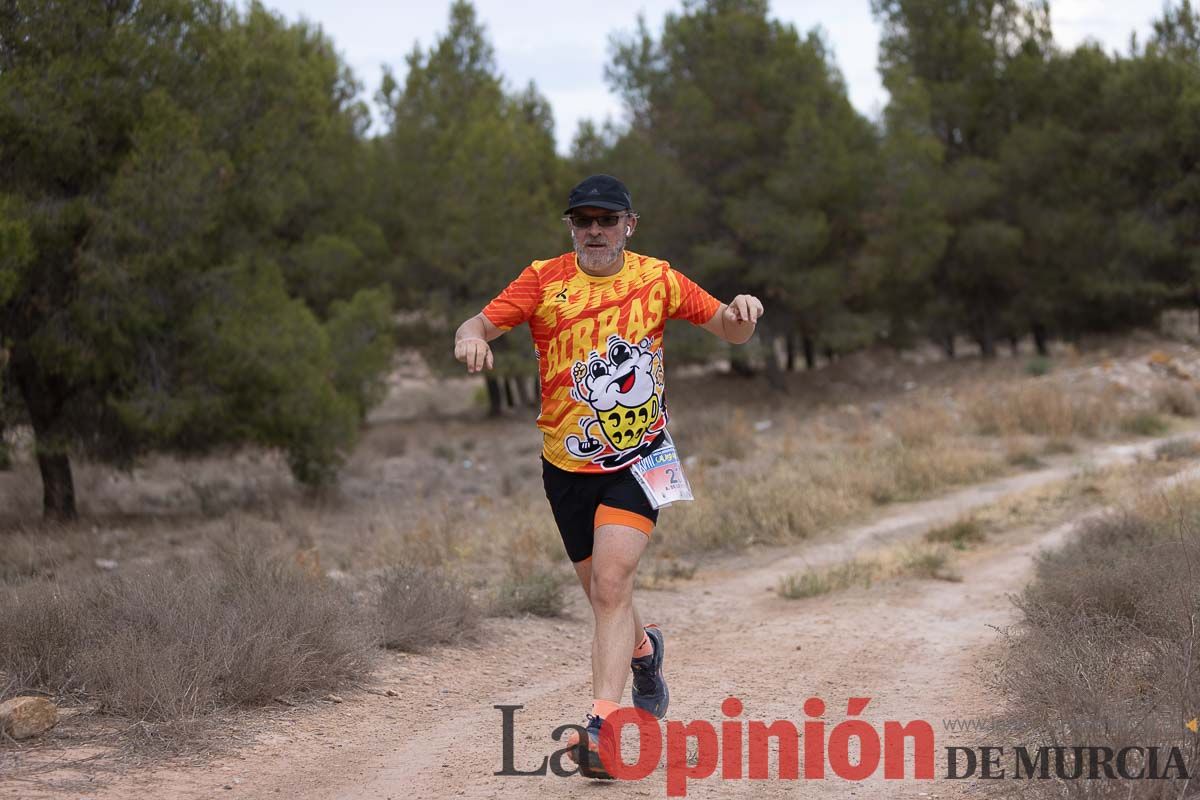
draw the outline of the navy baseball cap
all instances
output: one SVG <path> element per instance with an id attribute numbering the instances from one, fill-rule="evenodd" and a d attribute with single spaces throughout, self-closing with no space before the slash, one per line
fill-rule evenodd
<path id="1" fill-rule="evenodd" d="M 568 205 L 564 213 L 568 213 L 575 208 L 589 206 L 617 211 L 630 210 L 632 206 L 630 193 L 621 181 L 609 175 L 599 174 L 587 177 L 571 190 L 568 200 Z"/>

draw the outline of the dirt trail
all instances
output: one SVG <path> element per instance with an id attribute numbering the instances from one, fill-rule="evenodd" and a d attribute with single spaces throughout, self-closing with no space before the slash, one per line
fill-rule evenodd
<path id="1" fill-rule="evenodd" d="M 720 702 L 732 694 L 746 705 L 741 719 L 805 721 L 801 705 L 810 695 L 825 699 L 831 724 L 844 718 L 847 697 L 872 698 L 862 717 L 874 723 L 923 719 L 934 725 L 939 750 L 938 775 L 944 771 L 940 748 L 956 741 L 941 720 L 985 716 L 997 710 L 978 680 L 996 646 L 997 631 L 1015 618 L 1007 595 L 1023 588 L 1038 550 L 1060 543 L 1072 526 L 1009 530 L 964 555 L 956 565 L 963 581 L 903 580 L 800 601 L 782 600 L 772 591 L 781 575 L 908 539 L 1002 497 L 1069 476 L 1081 463 L 1073 462 L 965 489 L 933 500 L 894 506 L 879 520 L 808 543 L 719 563 L 677 589 L 637 592 L 642 615 L 666 631 L 672 720 L 722 720 Z M 99 778 L 107 783 L 84 792 L 84 797 L 204 797 L 395 798 L 666 797 L 663 769 L 640 782 L 600 783 L 579 778 L 494 776 L 501 764 L 499 704 L 524 704 L 516 719 L 516 766 L 528 770 L 555 748 L 549 731 L 566 722 L 579 722 L 590 698 L 590 613 L 578 603 L 567 621 L 505 620 L 490 622 L 485 644 L 419 656 L 389 655 L 379 670 L 377 687 L 397 691 L 397 698 L 368 693 L 350 694 L 342 704 L 284 711 L 251 723 L 252 744 L 203 767 L 168 767 Z M 688 784 L 688 797 L 977 797 L 980 789 L 969 781 L 724 781 L 715 776 Z M 1150 452 L 1151 444 L 1111 447 L 1090 454 L 1085 462 L 1100 467 Z M 46 785 L 0 783 L 0 797 L 65 796 Z"/>

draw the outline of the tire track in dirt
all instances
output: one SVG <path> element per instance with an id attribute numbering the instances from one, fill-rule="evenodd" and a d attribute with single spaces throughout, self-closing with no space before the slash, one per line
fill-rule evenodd
<path id="1" fill-rule="evenodd" d="M 805 721 L 801 705 L 811 695 L 826 700 L 831 725 L 844 718 L 847 697 L 872 698 L 862 718 L 871 721 L 925 719 L 934 725 L 939 750 L 954 737 L 941 730 L 941 719 L 985 716 L 996 709 L 977 681 L 997 640 L 996 630 L 1015 618 L 1007 595 L 1023 588 L 1038 550 L 1060 543 L 1074 525 L 1012 530 L 964 555 L 957 566 L 962 582 L 900 580 L 797 602 L 781 599 L 772 590 L 783 573 L 851 558 L 858 552 L 917 538 L 926 530 L 1002 498 L 1069 476 L 1079 464 L 1074 462 L 991 482 L 926 501 L 897 505 L 879 520 L 784 549 L 727 560 L 678 589 L 636 593 L 644 617 L 662 624 L 667 636 L 667 675 L 672 691 L 671 719 L 721 721 L 720 701 L 733 694 L 746 705 L 741 719 Z M 486 643 L 472 648 L 448 648 L 431 655 L 385 657 L 375 684 L 397 691 L 395 698 L 362 692 L 337 705 L 302 710 L 254 723 L 255 744 L 203 767 L 165 768 L 122 776 L 87 797 L 204 797 L 395 798 L 666 797 L 663 769 L 640 782 L 597 782 L 579 778 L 494 776 L 501 764 L 500 717 L 495 704 L 524 704 L 516 719 L 516 765 L 527 770 L 556 748 L 549 731 L 566 722 L 579 723 L 590 699 L 590 611 L 576 601 L 570 621 L 500 620 L 489 622 Z M 723 781 L 715 777 L 689 783 L 688 797 L 977 797 L 974 784 L 957 781 Z M 1103 448 L 1087 456 L 1090 464 L 1104 467 L 1152 452 L 1156 442 Z"/>

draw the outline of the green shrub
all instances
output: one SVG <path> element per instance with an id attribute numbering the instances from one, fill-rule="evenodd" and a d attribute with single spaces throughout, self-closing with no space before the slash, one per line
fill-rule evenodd
<path id="1" fill-rule="evenodd" d="M 925 540 L 932 543 L 950 544 L 957 549 L 965 549 L 968 545 L 983 542 L 986 537 L 981 523 L 973 518 L 968 517 L 957 520 L 948 525 L 932 529 L 925 534 Z"/>
<path id="2" fill-rule="evenodd" d="M 1025 372 L 1029 375 L 1037 377 L 1043 376 L 1049 373 L 1052 368 L 1052 363 L 1049 358 L 1042 356 L 1035 356 L 1027 361 L 1025 365 Z"/>
<path id="3" fill-rule="evenodd" d="M 1166 421 L 1161 418 L 1157 413 L 1146 411 L 1141 411 L 1124 418 L 1121 422 L 1121 429 L 1127 433 L 1140 436 L 1156 436 L 1165 433 L 1169 427 Z"/>

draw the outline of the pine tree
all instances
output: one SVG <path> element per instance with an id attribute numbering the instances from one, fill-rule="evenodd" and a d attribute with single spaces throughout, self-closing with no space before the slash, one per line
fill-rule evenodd
<path id="1" fill-rule="evenodd" d="M 427 53 L 415 50 L 408 56 L 408 71 L 403 87 L 388 74 L 380 94 L 391 127 L 377 144 L 380 179 L 375 201 L 387 236 L 398 248 L 404 263 L 409 303 L 424 310 L 423 320 L 457 320 L 477 312 L 529 262 L 554 256 L 564 249 L 560 204 L 567 190 L 554 144 L 551 107 L 532 85 L 514 93 L 506 91 L 496 65 L 493 51 L 470 3 L 460 0 L 451 7 L 448 29 Z M 498 410 L 499 380 L 532 377 L 536 368 L 527 348 L 518 348 L 508 338 L 495 342 L 496 371 L 487 377 L 494 412 Z M 439 336 L 416 333 L 414 339 L 435 367 L 450 369 L 449 352 Z"/>
<path id="2" fill-rule="evenodd" d="M 30 256 L 23 267 L 1 259 L 0 331 L 7 353 L 4 419 L 25 421 L 33 428 L 47 516 L 70 518 L 76 514 L 70 458 L 77 453 L 124 465 L 150 448 L 197 452 L 228 443 L 251 442 L 284 449 L 298 479 L 313 482 L 327 478 L 352 440 L 371 390 L 361 374 L 386 367 L 381 347 L 372 348 L 373 362 L 340 375 L 332 354 L 342 333 L 362 339 L 367 325 L 376 344 L 389 337 L 386 296 L 352 273 L 341 283 L 343 294 L 365 291 L 327 327 L 301 297 L 318 298 L 299 280 L 289 284 L 277 259 L 318 230 L 334 231 L 341 222 L 329 208 L 338 155 L 357 144 L 363 110 L 351 101 L 345 73 L 326 38 L 305 26 L 291 26 L 254 3 L 242 14 L 219 0 L 131 0 L 106 3 L 9 2 L 0 18 L 0 184 L 11 197 L 3 216 L 28 232 Z"/>
<path id="3" fill-rule="evenodd" d="M 872 128 L 849 106 L 843 85 L 818 34 L 801 37 L 791 26 L 769 19 L 767 3 L 760 0 L 712 0 L 687 4 L 682 13 L 668 15 L 657 40 L 643 23 L 638 33 L 618 46 L 608 75 L 623 97 L 632 121 L 610 158 L 647 185 L 638 189 L 647 221 L 645 238 L 720 297 L 746 291 L 760 295 L 772 310 L 759 326 L 772 385 L 779 387 L 773 340 L 798 328 L 806 337 L 820 334 L 845 311 L 853 281 L 845 277 L 862 236 L 862 214 L 875 144 Z"/>

